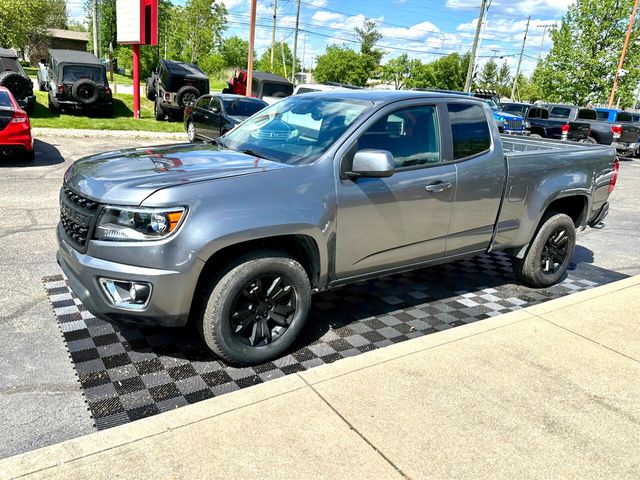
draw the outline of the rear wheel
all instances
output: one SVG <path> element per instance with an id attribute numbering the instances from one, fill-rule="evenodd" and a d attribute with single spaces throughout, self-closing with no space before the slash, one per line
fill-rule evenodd
<path id="1" fill-rule="evenodd" d="M 227 362 L 234 364 L 255 364 L 271 360 L 284 352 L 295 340 L 304 326 L 311 305 L 311 289 L 305 269 L 296 261 L 284 253 L 275 251 L 263 251 L 250 254 L 240 259 L 229 267 L 218 281 L 210 286 L 207 302 L 199 324 L 202 337 L 209 348 Z"/>
<path id="2" fill-rule="evenodd" d="M 146 91 L 145 89 L 146 98 L 151 101 L 154 101 L 156 97 L 154 82 L 152 77 L 150 77 L 146 79 Z"/>
<path id="3" fill-rule="evenodd" d="M 592 144 L 596 144 L 598 143 L 596 139 L 592 137 L 588 137 L 588 138 L 582 141 L 585 143 Z"/>
<path id="4" fill-rule="evenodd" d="M 49 93 L 48 96 L 48 107 L 51 113 L 55 114 L 59 114 L 61 111 L 61 107 L 58 101 L 53 98 L 51 93 Z"/>
<path id="5" fill-rule="evenodd" d="M 176 100 L 179 106 L 182 108 L 193 105 L 200 96 L 198 89 L 192 86 L 182 86 L 176 94 Z"/>
<path id="6" fill-rule="evenodd" d="M 561 213 L 549 212 L 543 219 L 540 227 L 523 259 L 513 258 L 513 264 L 514 272 L 517 278 L 526 285 L 538 288 L 551 286 L 560 280 L 565 273 L 568 267 L 575 248 L 576 236 L 574 221 L 567 215 Z"/>
<path id="7" fill-rule="evenodd" d="M 30 163 L 34 161 L 35 159 L 35 150 L 30 150 L 32 151 L 26 151 L 24 155 L 23 156 L 24 161 L 28 163 Z"/>
<path id="8" fill-rule="evenodd" d="M 539 139 L 544 138 L 541 135 L 537 134 L 532 134 L 528 137 L 533 138 Z"/>
<path id="9" fill-rule="evenodd" d="M 160 103 L 160 99 L 158 98 L 157 97 L 154 103 L 154 118 L 158 121 L 163 121 L 165 118 L 165 113 Z"/>

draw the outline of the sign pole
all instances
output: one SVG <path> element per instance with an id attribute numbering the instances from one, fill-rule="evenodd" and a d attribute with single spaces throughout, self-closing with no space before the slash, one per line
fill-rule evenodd
<path id="1" fill-rule="evenodd" d="M 140 44 L 132 44 L 133 78 L 133 104 L 134 110 L 133 114 L 135 119 L 140 119 Z"/>
<path id="2" fill-rule="evenodd" d="M 245 96 L 252 97 L 252 91 L 254 59 L 253 50 L 254 52 L 255 36 L 256 14 L 256 6 L 257 0 L 251 0 L 250 20 L 249 43 L 249 47 L 247 67 L 247 80 L 246 91 Z"/>

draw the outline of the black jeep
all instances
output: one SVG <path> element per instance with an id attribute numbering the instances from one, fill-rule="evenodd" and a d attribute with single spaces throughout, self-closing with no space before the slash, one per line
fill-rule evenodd
<path id="1" fill-rule="evenodd" d="M 38 80 L 41 87 L 48 91 L 48 105 L 51 113 L 59 113 L 64 109 L 69 109 L 90 111 L 105 116 L 113 116 L 113 102 L 112 93 L 107 80 L 105 67 L 96 56 L 88 52 L 50 49 L 48 61 L 40 64 L 40 70 L 38 74 Z"/>
<path id="2" fill-rule="evenodd" d="M 175 119 L 182 119 L 185 107 L 192 105 L 200 96 L 209 93 L 209 78 L 197 65 L 188 63 L 165 60 L 160 60 L 159 66 L 146 81 L 146 98 L 155 102 L 154 113 L 156 120 L 163 120 L 167 117 Z"/>
<path id="3" fill-rule="evenodd" d="M 0 49 L 0 86 L 6 87 L 12 94 L 22 109 L 30 115 L 32 114 L 36 99 L 33 93 L 33 85 L 32 81 L 28 76 L 19 62 L 18 57 L 15 51 L 11 49 Z"/>

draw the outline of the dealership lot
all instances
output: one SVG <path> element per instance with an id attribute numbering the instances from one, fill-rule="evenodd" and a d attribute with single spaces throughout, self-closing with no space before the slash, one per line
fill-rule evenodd
<path id="1" fill-rule="evenodd" d="M 536 302 L 640 273 L 640 224 L 637 206 L 640 196 L 640 161 L 623 161 L 618 186 L 611 199 L 612 209 L 605 229 L 581 233 L 570 277 L 554 290 L 535 292 L 514 286 L 506 263 L 498 257 L 395 277 L 329 293 L 316 299 L 313 318 L 320 320 L 292 355 L 295 361 L 242 374 L 199 356 L 197 344 L 190 352 L 176 352 L 176 342 L 166 338 L 174 333 L 136 329 L 108 331 L 109 326 L 94 323 L 76 338 L 70 335 L 63 338 L 56 320 L 65 324 L 67 309 L 54 313 L 42 280 L 47 278 L 47 288 L 54 301 L 66 301 L 57 277 L 60 273 L 55 261 L 55 228 L 58 216 L 57 196 L 64 171 L 73 160 L 94 152 L 161 143 L 147 140 L 79 139 L 44 137 L 35 145 L 38 152 L 34 165 L 6 164 L 0 166 L 3 185 L 0 224 L 3 307 L 0 317 L 5 333 L 0 358 L 0 399 L 5 407 L 0 415 L 0 429 L 6 433 L 0 445 L 0 458 L 77 436 L 153 413 L 194 401 L 208 388 L 215 394 L 242 387 L 296 370 L 340 359 L 342 352 L 358 353 L 416 335 L 430 333 L 509 310 L 504 302 L 519 308 L 519 302 Z M 105 365 L 105 369 L 88 368 L 78 374 L 98 374 L 94 383 L 81 376 L 81 389 L 75 369 L 87 367 L 88 360 L 73 354 L 87 350 L 80 346 L 83 340 L 106 336 L 114 340 L 101 346 L 113 349 L 107 354 L 96 353 L 101 360 L 121 354 L 127 335 L 151 344 L 151 348 L 131 348 L 142 356 L 128 363 Z M 154 384 L 134 364 L 148 361 L 161 366 L 168 380 Z M 496 305 L 462 313 L 449 305 L 457 297 L 468 298 L 472 303 Z M 426 312 L 429 318 L 441 315 L 434 325 L 418 318 L 406 332 L 401 326 L 413 321 L 406 318 L 414 310 Z M 420 296 L 440 283 L 442 288 L 437 295 Z M 109 382 L 99 380 L 101 372 L 108 372 Z M 191 379 L 202 386 L 183 386 Z M 68 329 L 66 333 L 79 332 L 83 329 Z M 58 308 L 69 308 L 73 305 L 59 304 Z M 185 376 L 192 369 L 199 374 Z M 169 391 L 178 391 L 180 395 L 171 395 Z M 147 394 L 153 401 L 142 400 Z"/>

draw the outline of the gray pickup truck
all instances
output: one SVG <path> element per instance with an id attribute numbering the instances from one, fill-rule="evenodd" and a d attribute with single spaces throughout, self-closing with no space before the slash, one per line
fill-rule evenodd
<path id="1" fill-rule="evenodd" d="M 206 344 L 225 361 L 237 364 L 255 364 L 281 355 L 301 332 L 309 311 L 312 293 L 368 278 L 456 260 L 490 251 L 505 251 L 512 255 L 515 273 L 527 286 L 544 287 L 562 279 L 574 250 L 577 229 L 600 224 L 608 211 L 608 197 L 616 182 L 618 166 L 614 147 L 500 136 L 491 111 L 482 100 L 443 93 L 362 91 L 338 91 L 291 96 L 261 111 L 211 145 L 186 144 L 116 151 L 78 160 L 66 171 L 60 195 L 61 212 L 58 260 L 70 284 L 90 312 L 101 318 L 167 326 L 184 326 L 190 319 L 198 326 Z"/>

